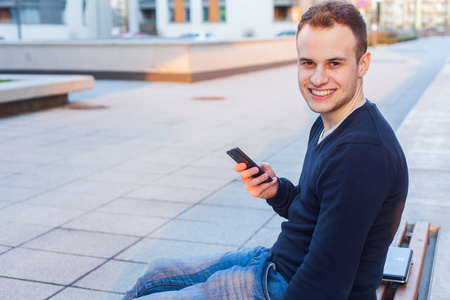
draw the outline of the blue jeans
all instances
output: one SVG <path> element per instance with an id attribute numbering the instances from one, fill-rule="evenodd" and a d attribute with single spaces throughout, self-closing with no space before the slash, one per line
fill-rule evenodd
<path id="1" fill-rule="evenodd" d="M 189 258 L 160 258 L 149 264 L 131 290 L 126 293 L 123 300 L 138 298 L 145 299 L 194 299 L 198 300 L 205 299 L 223 300 L 244 299 L 282 299 L 284 291 L 287 287 L 287 283 L 281 275 L 275 271 L 275 266 L 271 261 L 271 250 L 263 247 L 254 248 L 228 252 L 224 254 L 218 254 Z"/>

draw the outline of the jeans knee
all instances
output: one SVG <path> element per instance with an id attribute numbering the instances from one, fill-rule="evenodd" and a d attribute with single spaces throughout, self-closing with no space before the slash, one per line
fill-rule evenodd
<path id="1" fill-rule="evenodd" d="M 153 277 L 163 278 L 168 277 L 179 275 L 179 267 L 175 261 L 171 258 L 157 258 L 148 264 L 143 273 L 144 277 L 149 275 Z"/>

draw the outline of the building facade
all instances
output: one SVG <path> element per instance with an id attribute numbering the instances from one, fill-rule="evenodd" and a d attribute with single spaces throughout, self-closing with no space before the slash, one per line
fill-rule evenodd
<path id="1" fill-rule="evenodd" d="M 450 0 L 384 0 L 380 6 L 380 29 L 385 30 L 406 31 L 420 33 L 422 32 L 433 31 L 437 33 L 450 33 Z"/>
<path id="2" fill-rule="evenodd" d="M 244 0 L 19 0 L 0 0 L 0 37 L 7 40 L 56 39 L 81 39 L 106 38 L 131 35 L 138 32 L 165 37 L 177 37 L 186 33 L 209 32 L 221 39 L 233 39 L 252 36 L 263 38 L 273 37 L 277 33 L 284 30 L 295 29 L 302 12 L 301 7 L 313 0 L 258 0 L 256 6 L 254 1 Z"/>
<path id="3" fill-rule="evenodd" d="M 269 38 L 284 30 L 294 30 L 302 14 L 314 3 L 321 0 L 260 0 L 256 1 L 244 0 L 0 0 L 0 39 L 12 40 L 73 39 L 87 39 L 136 36 L 136 33 L 140 33 L 170 38 L 188 34 L 208 33 L 220 39 L 238 39 L 244 37 Z M 450 0 L 351 0 L 360 8 L 371 30 L 376 23 L 378 30 L 407 31 L 421 32 L 427 30 L 433 30 L 439 32 L 450 32 Z"/>

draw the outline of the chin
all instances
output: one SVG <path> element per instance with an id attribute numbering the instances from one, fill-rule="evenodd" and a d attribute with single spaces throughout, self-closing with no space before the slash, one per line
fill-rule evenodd
<path id="1" fill-rule="evenodd" d="M 306 101 L 309 107 L 313 112 L 318 113 L 320 114 L 325 113 L 332 111 L 332 107 L 330 107 L 329 103 L 328 105 L 329 99 L 323 100 L 317 100 L 309 99 Z"/>

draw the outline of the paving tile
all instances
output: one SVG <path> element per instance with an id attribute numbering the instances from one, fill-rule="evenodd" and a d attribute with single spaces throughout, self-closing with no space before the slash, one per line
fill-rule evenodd
<path id="1" fill-rule="evenodd" d="M 239 127 L 240 124 L 237 124 L 240 120 L 233 122 L 227 122 L 230 120 L 226 119 L 231 116 L 224 114 L 218 125 L 213 127 L 208 127 L 208 130 L 203 132 L 195 131 L 189 139 L 186 139 L 185 144 L 190 148 L 195 148 L 197 147 L 192 145 L 214 145 L 210 150 L 216 150 L 218 145 L 222 147 L 229 141 L 233 141 L 244 136 L 247 136 L 254 132 L 254 129 L 245 126 Z M 209 122 L 209 119 L 207 119 L 202 122 Z M 225 150 L 220 153 L 225 154 Z M 206 146 L 205 149 L 210 149 Z M 232 116 L 234 117 L 237 115 Z"/>
<path id="2" fill-rule="evenodd" d="M 187 188 L 203 190 L 208 190 L 213 191 L 219 189 L 227 184 L 232 180 L 228 179 L 216 178 L 195 176 L 191 176 L 175 175 L 171 174 L 162 177 L 152 182 L 152 185 L 159 186 L 165 186 L 172 187 L 175 185 L 181 188 Z"/>
<path id="3" fill-rule="evenodd" d="M 221 167 L 213 167 L 215 166 L 206 167 L 192 166 L 188 165 L 183 167 L 175 171 L 171 174 L 178 176 L 186 176 L 216 178 L 225 179 L 231 181 L 239 177 L 239 174 L 234 171 L 232 167 L 230 169 L 229 166 L 220 168 Z"/>
<path id="4" fill-rule="evenodd" d="M 151 182 L 158 178 L 158 175 L 148 173 L 140 172 L 133 172 L 127 171 L 129 172 L 122 171 L 108 170 L 92 174 L 86 178 L 90 180 L 101 181 L 121 183 L 142 184 L 146 184 Z"/>
<path id="5" fill-rule="evenodd" d="M 145 236 L 168 221 L 169 219 L 131 215 L 115 214 L 99 212 L 92 212 L 80 217 L 73 221 L 63 226 L 64 228 L 71 229 L 86 230 L 95 232 L 119 234 L 135 236 Z"/>
<path id="6" fill-rule="evenodd" d="M 0 200 L 0 210 L 5 207 L 12 205 L 12 203 L 10 202 Z"/>
<path id="7" fill-rule="evenodd" d="M 238 247 L 213 244 L 199 243 L 171 240 L 157 239 L 145 238 L 116 257 L 116 259 L 148 263 L 159 257 L 184 257 L 205 255 L 209 254 L 226 252 L 228 251 L 237 250 Z"/>
<path id="8" fill-rule="evenodd" d="M 43 174 L 49 176 L 66 176 L 74 179 L 86 177 L 86 176 L 99 171 L 93 168 L 85 167 L 84 168 L 64 165 L 60 164 L 60 162 L 55 162 L 49 164 L 41 165 L 37 167 L 26 170 L 24 173 L 31 174 L 39 174 L 39 175 Z"/>
<path id="9" fill-rule="evenodd" d="M 28 163 L 9 160 L 4 156 L 1 160 L 0 167 L 0 171 L 2 172 L 17 173 L 34 168 L 40 164 L 36 163 Z"/>
<path id="10" fill-rule="evenodd" d="M 87 168 L 91 169 L 102 170 L 106 168 L 109 168 L 121 162 L 119 161 L 111 161 L 98 156 L 99 155 L 90 155 L 86 154 L 82 156 L 81 155 L 72 157 L 66 158 L 57 162 L 59 164 L 68 168 L 74 167 L 81 168 Z"/>
<path id="11" fill-rule="evenodd" d="M 33 205 L 27 204 L 17 203 L 0 210 L 0 220 L 46 226 L 51 226 L 55 227 L 60 225 L 84 213 L 83 211 L 72 209 L 66 209 Z"/>
<path id="12" fill-rule="evenodd" d="M 246 226 L 252 224 L 250 225 L 262 226 L 273 217 L 275 213 L 273 211 L 269 210 L 250 209 L 241 207 L 239 208 L 223 206 L 216 206 L 199 204 L 193 207 L 182 214 L 176 219 L 184 220 L 188 220 L 206 222 L 213 224 L 229 224 Z"/>
<path id="13" fill-rule="evenodd" d="M 450 171 L 450 154 L 447 149 L 439 151 L 434 150 L 424 150 L 413 150 L 408 153 L 406 153 L 407 157 L 408 167 L 411 169 L 425 169 L 439 171 Z"/>
<path id="14" fill-rule="evenodd" d="M 42 174 L 28 174 L 22 173 L 0 180 L 1 185 L 22 187 L 24 188 L 28 188 L 43 189 L 47 190 L 52 189 L 70 182 L 74 180 L 74 177 L 68 176 L 61 174 L 57 176 L 54 176 Z"/>
<path id="15" fill-rule="evenodd" d="M 88 211 L 103 205 L 111 201 L 116 198 L 113 196 L 107 196 L 88 194 L 76 193 L 60 191 L 49 191 L 36 196 L 32 197 L 22 203 L 29 204 L 33 204 L 37 205 L 57 207 L 70 209 L 83 210 Z"/>
<path id="16" fill-rule="evenodd" d="M 157 175 L 165 175 L 171 173 L 180 168 L 180 166 L 175 164 L 171 164 L 151 163 L 136 159 L 134 160 L 130 160 L 114 166 L 110 169 L 114 170 L 130 172 L 134 172 L 147 173 Z"/>
<path id="17" fill-rule="evenodd" d="M 409 197 L 419 198 L 424 199 L 433 199 L 443 201 L 448 201 L 448 196 L 450 193 L 450 185 L 448 184 L 450 181 L 450 172 L 437 171 L 431 170 L 413 169 L 409 169 L 410 177 L 409 193 Z"/>
<path id="18" fill-rule="evenodd" d="M 68 184 L 58 188 L 59 191 L 64 191 L 68 192 L 81 193 L 109 196 L 121 196 L 134 190 L 139 186 L 137 185 L 125 183 L 118 184 L 113 182 L 108 182 L 89 180 L 81 179 Z"/>
<path id="19" fill-rule="evenodd" d="M 21 246 L 25 248 L 43 250 L 71 254 L 83 255 L 88 256 L 104 258 L 109 258 L 136 242 L 138 238 L 132 237 L 108 234 L 64 229 L 57 229 L 46 234 Z"/>
<path id="20" fill-rule="evenodd" d="M 441 227 L 439 231 L 438 242 L 434 259 L 434 262 L 438 262 L 433 265 L 433 273 L 435 274 L 430 285 L 429 290 L 431 292 L 428 299 L 432 299 L 447 300 L 449 294 L 449 290 L 448 281 L 444 279 L 446 279 L 449 271 L 448 267 L 450 264 L 450 260 L 448 256 L 448 250 L 450 247 L 450 237 L 448 231 Z"/>
<path id="21" fill-rule="evenodd" d="M 5 252 L 13 248 L 10 247 L 0 246 L 0 255 Z M 1 295 L 1 291 L 0 293 Z"/>
<path id="22" fill-rule="evenodd" d="M 117 141 L 119 142 L 109 145 L 103 145 L 95 148 L 88 152 L 72 157 L 76 160 L 80 160 L 83 161 L 91 159 L 95 159 L 99 161 L 100 165 L 109 166 L 114 166 L 121 163 L 135 159 L 140 156 L 144 153 L 143 149 L 124 148 L 122 145 L 122 141 Z"/>
<path id="23" fill-rule="evenodd" d="M 243 183 L 240 179 L 236 179 L 228 184 L 228 185 L 221 189 L 221 192 L 241 192 L 245 191 L 245 187 Z"/>
<path id="24" fill-rule="evenodd" d="M 144 269 L 146 264 L 116 261 L 110 261 L 80 280 L 74 283 L 74 287 L 80 287 L 96 289 L 113 292 L 124 293 L 132 287 Z"/>
<path id="25" fill-rule="evenodd" d="M 0 275 L 13 278 L 39 281 L 43 282 L 67 285 L 98 266 L 105 261 L 102 259 L 64 254 L 39 251 L 16 248 L 0 256 Z"/>
<path id="26" fill-rule="evenodd" d="M 103 292 L 104 291 L 98 291 L 80 288 L 69 287 L 63 290 L 59 293 L 48 299 L 51 300 L 78 300 L 82 299 L 99 300 L 119 300 L 123 298 L 123 294 Z"/>
<path id="27" fill-rule="evenodd" d="M 246 226 L 231 224 L 214 223 L 189 221 L 185 220 L 174 220 L 149 235 L 149 237 L 175 240 L 196 242 L 232 246 L 240 246 L 245 242 L 259 229 L 259 225 L 250 224 Z"/>
<path id="28" fill-rule="evenodd" d="M 285 221 L 286 221 L 286 219 L 282 217 L 277 214 L 275 214 L 273 218 L 267 223 L 266 223 L 264 227 L 280 230 L 281 228 L 281 223 Z"/>
<path id="29" fill-rule="evenodd" d="M 37 195 L 41 194 L 44 191 L 41 189 L 33 189 L 20 187 L 0 185 L 0 200 L 4 201 L 13 202 L 18 202 L 31 197 Z"/>
<path id="30" fill-rule="evenodd" d="M 224 144 L 225 140 L 223 139 L 216 139 L 206 138 L 203 136 L 197 134 L 190 137 L 185 136 L 184 138 L 174 142 L 170 143 L 170 147 L 174 148 L 187 149 L 195 149 L 198 151 L 213 151 L 222 148 Z M 228 148 L 232 148 L 231 144 Z M 219 121 L 222 122 L 224 121 Z"/>
<path id="31" fill-rule="evenodd" d="M 410 202 L 408 198 L 405 208 L 403 212 L 403 218 L 407 219 L 408 222 L 412 224 L 416 223 L 418 221 L 426 221 L 430 222 L 432 226 L 440 226 L 441 228 L 447 226 L 448 222 L 448 217 L 450 213 L 450 205 L 444 202 L 434 201 L 432 200 L 428 202 L 428 201 L 421 198 L 418 199 L 412 198 Z"/>
<path id="32" fill-rule="evenodd" d="M 36 237 L 46 232 L 51 230 L 53 228 L 42 226 L 34 225 L 19 223 L 0 221 L 1 234 L 0 237 L 0 244 L 2 245 L 15 247 Z"/>
<path id="33" fill-rule="evenodd" d="M 264 199 L 256 198 L 251 196 L 245 189 L 242 183 L 242 191 L 225 191 L 221 190 L 211 195 L 201 202 L 203 204 L 213 205 L 220 206 L 224 206 L 261 209 L 271 210 L 271 208 Z"/>
<path id="34" fill-rule="evenodd" d="M 30 300 L 35 300 L 46 299 L 64 287 L 61 286 L 34 282 L 30 281 L 26 281 L 0 277 L 0 294 L 3 300 L 9 300 L 15 299 Z"/>
<path id="35" fill-rule="evenodd" d="M 14 173 L 0 172 L 0 180 L 4 178 L 6 178 L 10 177 L 14 175 Z"/>
<path id="36" fill-rule="evenodd" d="M 262 228 L 253 236 L 242 246 L 244 248 L 248 248 L 260 246 L 271 248 L 276 241 L 281 231 L 281 230 L 274 229 L 270 228 Z"/>
<path id="37" fill-rule="evenodd" d="M 232 170 L 235 164 L 233 160 L 226 154 L 226 151 L 217 151 L 204 157 L 198 159 L 189 164 L 190 166 L 201 167 L 206 167 L 217 166 L 221 167 L 228 168 Z"/>
<path id="38" fill-rule="evenodd" d="M 165 218 L 174 218 L 183 211 L 189 208 L 192 204 L 163 201 L 156 201 L 140 199 L 130 198 L 121 198 L 115 200 L 108 204 L 98 209 L 98 211 L 109 213 L 119 213 L 131 215 L 151 216 Z"/>
<path id="39" fill-rule="evenodd" d="M 144 154 L 139 157 L 140 160 L 151 163 L 167 164 L 186 165 L 205 155 L 204 152 L 201 152 L 194 149 L 191 150 L 187 149 L 172 148 L 168 147 L 163 147 L 163 148 Z"/>
<path id="40" fill-rule="evenodd" d="M 34 146 L 36 145 L 17 145 L 15 142 L 14 146 L 18 148 L 13 152 L 8 155 L 8 160 L 32 164 L 38 164 L 40 165 L 50 163 L 60 158 L 60 155 L 52 155 L 44 151 L 34 150 L 41 145 Z M 31 151 L 28 149 L 34 149 Z"/>
<path id="41" fill-rule="evenodd" d="M 178 202 L 191 203 L 195 203 L 199 202 L 212 193 L 212 191 L 204 190 L 193 189 L 183 188 L 176 188 L 174 191 L 174 187 L 168 187 L 148 185 L 137 189 L 131 192 L 126 195 L 128 197 L 132 197 L 145 199 L 158 200 L 165 200 Z"/>
<path id="42" fill-rule="evenodd" d="M 74 130 L 64 133 L 70 137 L 66 139 L 59 142 L 54 143 L 50 145 L 43 146 L 38 148 L 53 156 L 60 159 L 60 163 L 62 162 L 62 158 L 68 158 L 73 157 L 77 155 L 86 151 L 90 151 L 98 147 L 98 146 L 90 144 L 86 144 L 78 143 L 74 140 L 72 140 L 72 136 L 74 135 L 78 136 L 84 133 L 79 132 L 74 129 Z"/>
<path id="43" fill-rule="evenodd" d="M 93 131 L 89 134 L 75 137 L 70 141 L 81 144 L 86 144 L 95 146 L 99 146 L 110 145 L 118 142 L 119 140 L 118 138 L 114 137 L 110 137 L 100 134 L 99 135 L 97 131 Z M 83 159 L 86 158 L 84 154 L 79 157 Z"/>

